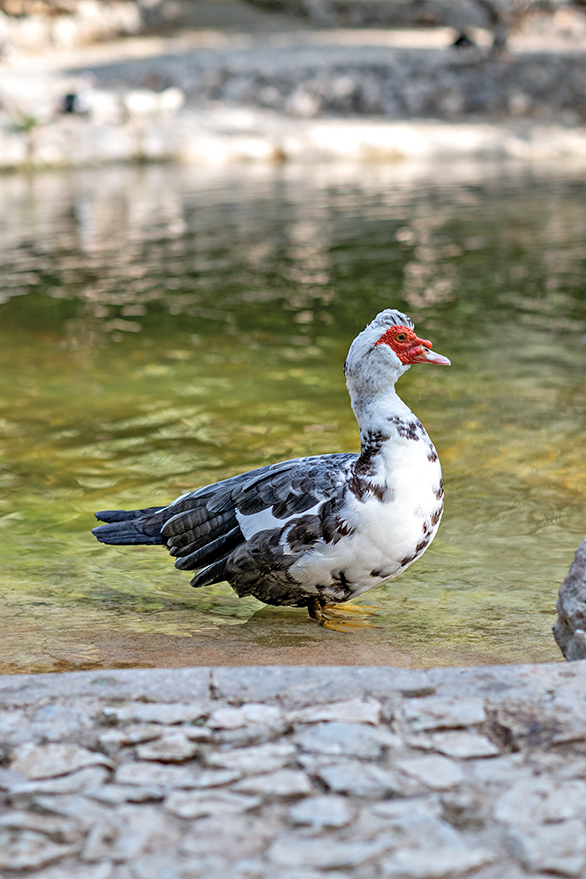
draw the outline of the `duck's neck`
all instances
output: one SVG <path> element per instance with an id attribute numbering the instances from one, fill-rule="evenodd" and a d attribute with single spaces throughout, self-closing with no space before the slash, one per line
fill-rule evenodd
<path id="1" fill-rule="evenodd" d="M 407 426 L 415 423 L 419 424 L 413 413 L 398 395 L 393 386 L 375 394 L 366 395 L 350 393 L 352 406 L 360 431 L 361 455 L 371 456 L 373 443 L 379 446 L 387 440 L 392 438 L 403 425 Z"/>

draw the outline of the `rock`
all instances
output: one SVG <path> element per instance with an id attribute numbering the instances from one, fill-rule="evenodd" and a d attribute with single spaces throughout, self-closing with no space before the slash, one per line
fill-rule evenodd
<path id="1" fill-rule="evenodd" d="M 284 723 L 277 726 L 269 726 L 261 724 L 253 724 L 249 726 L 225 730 L 216 730 L 214 736 L 214 740 L 217 744 L 236 748 L 244 748 L 269 742 L 286 731 L 286 727 Z"/>
<path id="2" fill-rule="evenodd" d="M 38 869 L 54 862 L 75 854 L 79 851 L 80 843 L 63 844 L 55 843 L 42 834 L 27 830 L 20 832 L 0 827 L 0 868 L 16 871 Z"/>
<path id="3" fill-rule="evenodd" d="M 429 852 L 405 849 L 396 852 L 381 861 L 381 876 L 389 879 L 454 879 L 493 862 L 496 858 L 495 854 L 484 849 L 440 849 Z"/>
<path id="4" fill-rule="evenodd" d="M 286 719 L 292 723 L 316 723 L 322 721 L 333 721 L 347 723 L 364 723 L 376 725 L 380 722 L 381 710 L 381 704 L 376 699 L 354 699 L 345 701 L 331 703 L 324 705 L 311 706 L 297 711 L 290 712 Z"/>
<path id="5" fill-rule="evenodd" d="M 453 849 L 463 845 L 462 835 L 452 826 L 438 817 L 438 803 L 420 797 L 409 800 L 394 800 L 377 803 L 363 810 L 359 818 L 357 830 L 361 835 L 371 834 L 393 838 L 396 847 L 431 851 Z"/>
<path id="6" fill-rule="evenodd" d="M 381 756 L 384 748 L 396 746 L 398 740 L 396 736 L 384 729 L 372 729 L 367 725 L 353 723 L 334 722 L 321 723 L 296 733 L 292 739 L 301 749 L 309 753 L 315 753 L 327 755 L 347 757 L 351 756 L 367 759 L 376 759 Z"/>
<path id="7" fill-rule="evenodd" d="M 9 769 L 1 768 L 0 766 L 0 791 L 7 791 L 26 783 L 26 779 L 22 774 Z"/>
<path id="8" fill-rule="evenodd" d="M 210 766 L 234 770 L 246 774 L 260 774 L 279 769 L 291 761 L 297 753 L 296 747 L 288 742 L 280 742 L 278 743 L 261 745 L 257 747 L 238 749 L 227 751 L 211 751 L 204 755 L 205 762 Z"/>
<path id="9" fill-rule="evenodd" d="M 173 821 L 158 808 L 151 805 L 125 805 L 118 808 L 115 814 L 92 825 L 88 834 L 81 856 L 84 861 L 95 862 L 108 858 L 114 861 L 127 861 L 135 858 L 146 850 L 151 853 L 177 845 L 180 838 L 180 832 Z"/>
<path id="10" fill-rule="evenodd" d="M 392 843 L 382 841 L 374 842 L 341 842 L 324 838 L 314 839 L 305 839 L 301 837 L 284 836 L 274 841 L 267 853 L 268 858 L 279 867 L 300 867 L 311 866 L 325 869 L 338 868 L 350 868 L 358 866 L 374 858 L 379 856 L 391 847 Z"/>
<path id="11" fill-rule="evenodd" d="M 76 822 L 51 816 L 25 812 L 14 812 L 0 817 L 0 868 L 19 871 L 21 870 L 36 869 L 79 852 L 82 842 L 82 833 L 80 825 Z"/>
<path id="12" fill-rule="evenodd" d="M 111 814 L 111 810 L 85 795 L 36 795 L 29 805 L 38 811 L 65 816 L 73 819 L 87 829 L 94 824 L 102 820 Z"/>
<path id="13" fill-rule="evenodd" d="M 469 790 L 459 790 L 442 795 L 442 818 L 454 827 L 460 829 L 474 831 L 482 830 L 486 823 L 486 817 L 482 793 Z"/>
<path id="14" fill-rule="evenodd" d="M 501 753 L 498 747 L 486 737 L 475 732 L 457 730 L 435 733 L 431 735 L 421 735 L 409 737 L 408 742 L 411 747 L 426 750 L 432 750 L 457 759 L 467 759 L 485 757 L 492 757 Z"/>
<path id="15" fill-rule="evenodd" d="M 136 749 L 137 756 L 143 760 L 149 760 L 160 761 L 164 763 L 180 763 L 188 760 L 195 756 L 199 749 L 198 744 L 190 740 L 183 732 L 178 730 L 177 732 L 169 733 L 158 739 L 141 744 Z"/>
<path id="16" fill-rule="evenodd" d="M 150 741 L 160 737 L 164 734 L 166 727 L 155 724 L 146 724 L 144 725 L 134 725 L 121 729 L 109 729 L 99 734 L 98 740 L 101 746 L 109 750 L 117 751 L 123 746 L 139 744 L 143 742 Z"/>
<path id="17" fill-rule="evenodd" d="M 137 803 L 163 800 L 167 792 L 162 787 L 107 784 L 97 788 L 87 791 L 87 796 L 96 801 L 105 804 L 118 805 L 126 802 Z"/>
<path id="18" fill-rule="evenodd" d="M 13 803 L 30 799 L 31 796 L 39 794 L 74 794 L 84 792 L 103 785 L 109 775 L 109 771 L 105 768 L 100 766 L 93 766 L 78 771 L 72 774 L 51 779 L 26 782 L 15 785 L 10 790 L 10 798 Z"/>
<path id="19" fill-rule="evenodd" d="M 420 782 L 432 790 L 445 790 L 455 787 L 464 781 L 464 773 L 456 762 L 446 757 L 438 756 L 427 756 L 423 757 L 408 758 L 397 761 L 395 765 L 397 769 Z"/>
<path id="20" fill-rule="evenodd" d="M 507 836 L 515 854 L 527 870 L 572 877 L 583 877 L 586 864 L 586 842 L 583 819 L 574 819 L 557 823 L 534 826 L 516 826 L 508 829 Z"/>
<path id="21" fill-rule="evenodd" d="M 114 764 L 102 754 L 88 750 L 76 745 L 55 744 L 39 745 L 28 743 L 19 746 L 14 750 L 10 767 L 13 771 L 19 772 L 30 780 L 56 777 L 75 772 L 80 769 L 93 765 L 102 765 L 110 767 Z"/>
<path id="22" fill-rule="evenodd" d="M 237 708 L 229 707 L 218 709 L 212 713 L 208 720 L 209 726 L 215 729 L 231 730 L 258 724 L 270 726 L 277 725 L 282 721 L 283 717 L 282 711 L 275 706 L 256 703 L 250 703 Z"/>
<path id="23" fill-rule="evenodd" d="M 196 792 L 182 792 L 176 791 L 166 798 L 164 805 L 165 810 L 179 817 L 191 820 L 205 816 L 222 815 L 232 815 L 245 812 L 258 806 L 261 801 L 258 796 L 246 796 L 242 794 L 228 791 L 218 791 L 202 793 Z"/>
<path id="24" fill-rule="evenodd" d="M 82 864 L 64 863 L 45 869 L 40 872 L 35 872 L 34 879 L 112 879 L 113 875 L 114 867 L 111 863 L 91 864 Z"/>
<path id="25" fill-rule="evenodd" d="M 402 725 L 405 731 L 418 732 L 433 730 L 452 729 L 466 727 L 484 723 L 487 719 L 483 701 L 479 699 L 447 699 L 437 696 L 431 696 L 423 699 L 406 699 L 403 703 L 397 717 L 398 723 Z"/>
<path id="26" fill-rule="evenodd" d="M 233 790 L 254 794 L 260 794 L 264 796 L 283 797 L 306 795 L 312 793 L 312 786 L 306 774 L 298 770 L 282 769 L 268 774 L 246 778 L 233 785 Z"/>
<path id="27" fill-rule="evenodd" d="M 102 748 L 110 755 L 115 755 L 122 747 L 151 742 L 169 735 L 179 735 L 193 742 L 202 742 L 211 740 L 212 734 L 208 727 L 194 726 L 169 726 L 157 724 L 138 724 L 119 729 L 108 729 L 100 734 L 98 740 Z M 147 757 L 143 759 L 152 759 Z"/>
<path id="28" fill-rule="evenodd" d="M 582 780 L 560 781 L 539 777 L 519 780 L 504 794 L 497 800 L 494 810 L 494 818 L 501 823 L 533 828 L 538 824 L 553 823 L 557 824 L 564 821 L 583 816 L 586 811 L 586 782 Z"/>
<path id="29" fill-rule="evenodd" d="M 116 772 L 115 777 L 116 783 L 143 786 L 184 789 L 214 787 L 230 783 L 241 778 L 241 772 L 229 770 L 201 770 L 200 768 L 190 767 L 171 766 L 147 762 L 128 762 L 121 765 Z"/>
<path id="30" fill-rule="evenodd" d="M 73 843 L 81 839 L 82 833 L 81 825 L 75 821 L 49 815 L 41 815 L 33 812 L 16 811 L 0 816 L 0 828 L 3 829 L 32 831 L 44 834 L 55 842 L 64 843 Z"/>
<path id="31" fill-rule="evenodd" d="M 516 754 L 508 754 L 489 760 L 476 763 L 471 765 L 472 774 L 479 784 L 484 785 L 505 785 L 510 786 L 511 779 L 515 778 L 519 780 L 527 775 L 531 774 L 530 768 L 523 764 L 523 755 L 515 753 Z"/>
<path id="32" fill-rule="evenodd" d="M 81 733 L 92 726 L 93 721 L 87 709 L 81 706 L 77 707 L 54 705 L 45 705 L 38 709 L 33 716 L 32 723 L 35 735 L 46 741 L 58 741 Z"/>
<path id="33" fill-rule="evenodd" d="M 568 574 L 560 588 L 557 604 L 558 618 L 553 628 L 554 637 L 564 656 L 568 661 L 586 658 L 586 537 L 584 537 L 577 550 Z"/>
<path id="34" fill-rule="evenodd" d="M 176 724 L 188 722 L 192 723 L 206 716 L 209 712 L 209 704 L 200 701 L 192 703 L 166 703 L 132 702 L 119 706 L 107 706 L 103 708 L 104 717 L 108 720 L 120 723 L 131 721 L 142 723 L 169 724 Z"/>
<path id="35" fill-rule="evenodd" d="M 297 803 L 289 809 L 289 817 L 293 824 L 308 825 L 316 829 L 327 827 L 337 828 L 348 825 L 352 818 L 352 811 L 346 798 L 339 796 L 323 796 L 309 797 Z"/>
<path id="36" fill-rule="evenodd" d="M 234 862 L 264 854 L 269 840 L 275 837 L 280 825 L 271 814 L 265 813 L 263 820 L 259 821 L 257 817 L 241 815 L 203 817 L 192 823 L 180 844 L 179 851 L 183 856 L 194 856 L 201 858 L 207 855 L 215 859 L 220 855 L 230 864 L 230 868 L 226 870 L 226 863 L 220 866 L 220 872 L 215 874 L 214 879 L 231 876 L 232 866 Z M 201 879 L 207 879 L 209 868 L 203 874 Z"/>
<path id="37" fill-rule="evenodd" d="M 405 785 L 396 773 L 375 765 L 360 763 L 356 761 L 342 761 L 337 763 L 324 766 L 315 773 L 327 786 L 333 792 L 350 796 L 367 797 L 376 797 L 398 796 L 406 794 Z"/>

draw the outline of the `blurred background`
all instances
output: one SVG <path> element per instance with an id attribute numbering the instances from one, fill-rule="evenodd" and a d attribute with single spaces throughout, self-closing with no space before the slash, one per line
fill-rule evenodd
<path id="1" fill-rule="evenodd" d="M 551 635 L 557 592 L 584 531 L 586 392 L 586 7 L 579 3 L 398 0 L 163 0 L 156 2 L 5 0 L 0 5 L 0 392 L 0 672 L 210 664 L 381 664 L 412 666 L 554 661 L 561 658 Z M 351 339 L 385 307 L 402 308 L 453 364 L 450 370 L 413 369 L 401 380 L 400 393 L 425 424 L 441 455 L 446 485 L 446 512 L 434 545 L 404 575 L 363 598 L 378 607 L 378 628 L 344 635 L 316 627 L 303 610 L 265 607 L 253 599 L 239 600 L 226 584 L 195 592 L 160 547 L 103 547 L 92 538 L 93 510 L 166 504 L 183 491 L 286 457 L 358 449 L 357 433 L 341 368 Z"/>

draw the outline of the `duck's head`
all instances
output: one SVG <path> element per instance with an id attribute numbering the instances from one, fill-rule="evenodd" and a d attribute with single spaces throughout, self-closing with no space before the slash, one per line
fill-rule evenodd
<path id="1" fill-rule="evenodd" d="M 414 330 L 413 321 L 405 314 L 393 309 L 386 309 L 377 315 L 373 321 L 356 337 L 350 348 L 344 369 L 350 390 L 357 383 L 372 391 L 393 385 L 397 380 L 413 363 L 428 363 L 447 366 L 451 365 L 449 359 L 432 351 L 432 342 L 418 337 Z"/>

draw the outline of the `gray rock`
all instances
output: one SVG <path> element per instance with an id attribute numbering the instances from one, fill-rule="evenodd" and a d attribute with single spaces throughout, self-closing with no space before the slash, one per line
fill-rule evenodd
<path id="1" fill-rule="evenodd" d="M 0 790 L 8 791 L 23 784 L 27 783 L 26 778 L 22 774 L 9 769 L 0 768 Z"/>
<path id="2" fill-rule="evenodd" d="M 258 794 L 271 797 L 287 797 L 311 794 L 312 786 L 306 774 L 298 770 L 282 769 L 263 775 L 249 777 L 242 780 L 233 785 L 234 791 L 241 791 L 245 793 Z"/>
<path id="3" fill-rule="evenodd" d="M 69 861 L 41 870 L 43 871 L 34 873 L 34 879 L 113 879 L 114 866 L 110 862 L 105 862 L 98 864 L 77 864 Z"/>
<path id="4" fill-rule="evenodd" d="M 274 841 L 267 853 L 268 858 L 279 867 L 303 867 L 310 866 L 324 869 L 339 868 L 351 868 L 356 867 L 382 854 L 393 845 L 387 841 L 365 842 L 344 842 L 321 838 L 317 839 L 306 839 L 302 837 L 284 836 Z"/>
<path id="5" fill-rule="evenodd" d="M 250 748 L 236 749 L 225 751 L 211 751 L 204 755 L 205 762 L 211 767 L 229 769 L 240 772 L 246 775 L 251 774 L 259 774 L 280 769 L 292 760 L 298 754 L 295 746 L 288 742 L 279 742 Z"/>
<path id="6" fill-rule="evenodd" d="M 573 877 L 583 877 L 586 866 L 586 838 L 584 832 L 584 818 L 534 826 L 515 826 L 508 828 L 507 835 L 509 843 L 525 869 L 545 873 Z"/>
<path id="7" fill-rule="evenodd" d="M 444 790 L 453 788 L 462 783 L 465 777 L 461 768 L 454 760 L 438 755 L 400 759 L 395 764 L 397 769 L 420 782 L 432 790 Z"/>
<path id="8" fill-rule="evenodd" d="M 0 827 L 0 868 L 17 871 L 38 869 L 79 852 L 80 843 L 62 844 L 54 842 L 46 836 L 41 833 L 26 830 L 18 831 Z"/>
<path id="9" fill-rule="evenodd" d="M 249 811 L 259 805 L 261 801 L 258 796 L 246 796 L 242 794 L 228 791 L 198 792 L 190 792 L 176 791 L 166 798 L 164 805 L 166 811 L 181 818 L 190 820 L 206 816 L 225 815 L 234 815 Z"/>
<path id="10" fill-rule="evenodd" d="M 360 763 L 356 761 L 343 761 L 324 766 L 315 773 L 332 792 L 351 796 L 364 797 L 380 797 L 405 795 L 406 791 L 406 785 L 396 773 L 375 765 Z"/>
<path id="11" fill-rule="evenodd" d="M 177 724 L 187 722 L 194 722 L 208 715 L 209 711 L 209 703 L 201 701 L 190 703 L 170 703 L 132 702 L 117 706 L 104 706 L 103 711 L 104 717 L 110 721 L 114 721 L 119 723 L 131 721 L 142 723 Z"/>
<path id="12" fill-rule="evenodd" d="M 31 799 L 30 806 L 38 811 L 69 817 L 80 823 L 86 829 L 110 815 L 110 809 L 84 795 L 38 795 Z"/>
<path id="13" fill-rule="evenodd" d="M 160 761 L 164 763 L 182 763 L 194 757 L 199 751 L 198 743 L 189 739 L 180 729 L 175 732 L 169 732 L 160 738 L 138 745 L 136 749 L 137 756 L 142 760 Z"/>
<path id="14" fill-rule="evenodd" d="M 494 810 L 494 818 L 500 823 L 533 828 L 538 824 L 557 823 L 581 817 L 586 813 L 586 782 L 582 780 L 559 781 L 541 777 L 518 780 L 512 787 L 497 800 Z"/>
<path id="15" fill-rule="evenodd" d="M 116 772 L 115 777 L 116 784 L 185 789 L 202 788 L 220 786 L 238 780 L 241 776 L 241 772 L 230 770 L 204 770 L 190 766 L 172 766 L 146 762 L 128 762 L 121 765 Z"/>
<path id="16" fill-rule="evenodd" d="M 437 696 L 431 696 L 423 699 L 408 699 L 404 701 L 396 719 L 406 731 L 421 732 L 433 730 L 452 729 L 477 725 L 486 722 L 486 713 L 483 701 L 479 699 L 447 699 Z"/>
<path id="17" fill-rule="evenodd" d="M 500 748 L 486 737 L 475 732 L 460 730 L 455 730 L 435 733 L 430 735 L 420 735 L 409 737 L 408 744 L 412 747 L 424 750 L 432 750 L 456 759 L 466 759 L 497 756 L 500 752 Z"/>
<path id="18" fill-rule="evenodd" d="M 31 743 L 27 743 L 19 746 L 14 750 L 10 768 L 15 771 L 20 773 L 30 780 L 56 777 L 72 773 L 89 766 L 96 765 L 112 766 L 111 761 L 101 753 L 94 752 L 76 745 L 56 744 L 36 745 Z"/>
<path id="19" fill-rule="evenodd" d="M 4 830 L 31 831 L 41 833 L 56 842 L 63 843 L 73 843 L 79 841 L 82 836 L 82 827 L 78 822 L 65 818 L 22 811 L 13 811 L 0 817 L 0 829 Z"/>
<path id="20" fill-rule="evenodd" d="M 92 766 L 65 776 L 43 780 L 26 782 L 14 785 L 10 790 L 10 801 L 14 804 L 25 801 L 38 794 L 74 794 L 87 791 L 104 784 L 109 774 L 108 770 L 101 766 Z"/>
<path id="21" fill-rule="evenodd" d="M 342 723 L 334 722 L 320 723 L 308 729 L 303 729 L 294 735 L 293 740 L 301 749 L 309 753 L 346 757 L 357 757 L 367 759 L 376 759 L 381 756 L 384 748 L 396 746 L 398 740 L 396 736 L 384 729 L 373 729 L 366 725 L 355 723 Z"/>
<path id="22" fill-rule="evenodd" d="M 125 746 L 130 746 L 153 740 L 161 737 L 168 728 L 157 724 L 140 724 L 126 727 L 122 729 L 115 728 L 106 730 L 100 733 L 98 740 L 101 746 L 110 751 L 116 751 Z"/>
<path id="23" fill-rule="evenodd" d="M 429 852 L 412 849 L 403 849 L 396 852 L 381 861 L 381 875 L 387 879 L 454 879 L 493 862 L 496 858 L 495 853 L 482 849 L 470 849 L 456 848 L 454 849 L 440 849 Z"/>
<path id="24" fill-rule="evenodd" d="M 381 704 L 376 699 L 355 699 L 321 705 L 310 706 L 306 708 L 291 712 L 286 717 L 292 723 L 316 723 L 326 721 L 333 721 L 347 723 L 364 723 L 376 725 L 380 722 L 381 712 Z"/>
<path id="25" fill-rule="evenodd" d="M 519 780 L 532 773 L 530 768 L 524 764 L 524 758 L 522 754 L 508 754 L 489 760 L 473 763 L 470 768 L 474 778 L 482 785 L 493 785 L 498 786 L 503 785 L 510 786 L 513 778 Z"/>
<path id="26" fill-rule="evenodd" d="M 119 807 L 114 815 L 97 822 L 91 826 L 81 854 L 82 860 L 90 862 L 97 862 L 107 858 L 114 861 L 126 861 L 136 858 L 147 849 L 151 853 L 177 845 L 180 838 L 180 832 L 173 821 L 158 808 L 151 805 L 125 805 Z"/>
<path id="27" fill-rule="evenodd" d="M 346 798 L 332 795 L 319 796 L 306 798 L 292 806 L 289 811 L 291 823 L 310 826 L 317 829 L 327 827 L 337 828 L 348 825 L 352 819 L 352 811 Z"/>
<path id="28" fill-rule="evenodd" d="M 211 728 L 216 729 L 232 730 L 251 725 L 278 725 L 282 722 L 283 716 L 282 711 L 276 706 L 259 703 L 250 703 L 237 708 L 229 707 L 216 709 L 209 717 L 208 723 Z"/>
<path id="29" fill-rule="evenodd" d="M 92 726 L 93 720 L 88 710 L 84 707 L 63 706 L 53 704 L 43 706 L 36 711 L 32 719 L 34 734 L 46 741 L 60 741 L 79 734 Z"/>
<path id="30" fill-rule="evenodd" d="M 27 812 L 13 812 L 0 817 L 0 868 L 18 871 L 23 870 L 37 869 L 58 860 L 78 853 L 82 844 L 82 829 L 78 823 L 70 820 Z"/>
<path id="31" fill-rule="evenodd" d="M 246 815 L 214 816 L 201 818 L 191 823 L 178 848 L 179 853 L 185 856 L 198 858 L 209 856 L 216 858 L 219 854 L 230 863 L 230 870 L 233 863 L 248 858 L 254 858 L 265 852 L 269 841 L 276 836 L 279 830 L 279 822 L 272 813 L 265 812 L 261 821 L 257 817 Z M 225 866 L 220 868 L 219 879 L 223 876 L 230 875 Z M 204 873 L 202 879 L 209 874 Z"/>
<path id="32" fill-rule="evenodd" d="M 282 725 L 273 725 L 269 726 L 262 724 L 252 724 L 249 726 L 226 730 L 216 730 L 214 736 L 214 740 L 217 744 L 228 746 L 234 748 L 244 748 L 255 745 L 259 745 L 273 740 L 287 731 L 287 726 L 284 721 Z"/>
<path id="33" fill-rule="evenodd" d="M 567 660 L 578 660 L 586 657 L 586 536 L 578 547 L 568 575 L 560 588 L 557 604 L 558 618 L 553 628 L 554 637 L 564 656 Z"/>
<path id="34" fill-rule="evenodd" d="M 111 784 L 107 784 L 100 787 L 93 789 L 87 791 L 87 796 L 96 801 L 105 804 L 118 805 L 126 802 L 135 803 L 158 801 L 164 799 L 166 792 L 164 788 L 152 786 L 142 786 Z"/>

